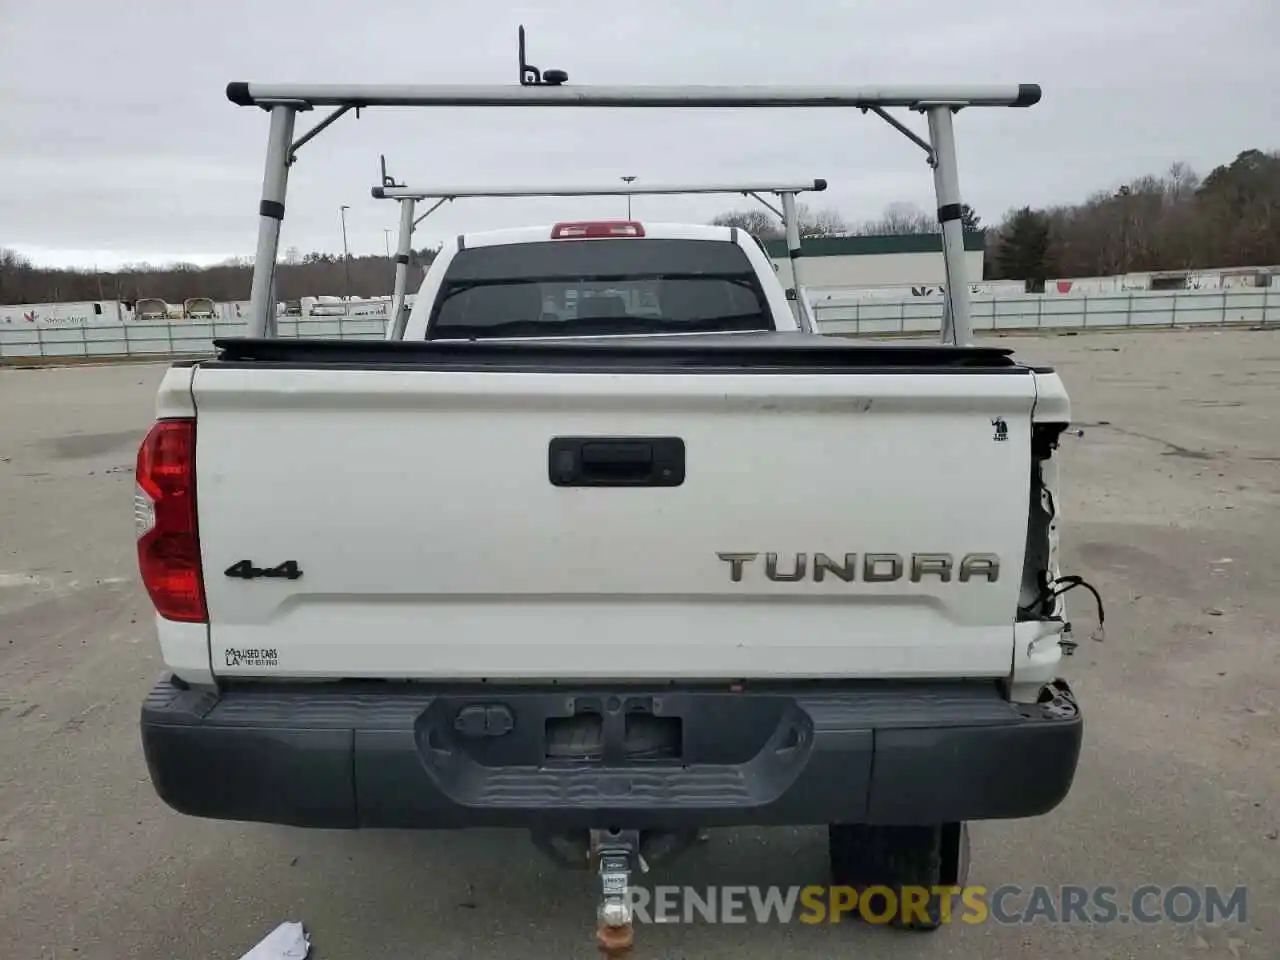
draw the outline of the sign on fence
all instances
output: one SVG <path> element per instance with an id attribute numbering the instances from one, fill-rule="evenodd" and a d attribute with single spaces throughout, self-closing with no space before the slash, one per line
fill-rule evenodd
<path id="1" fill-rule="evenodd" d="M 118 301 L 90 301 L 84 302 L 0 306 L 0 330 L 7 328 L 45 329 L 80 326 L 118 326 L 128 318 L 128 314 Z"/>

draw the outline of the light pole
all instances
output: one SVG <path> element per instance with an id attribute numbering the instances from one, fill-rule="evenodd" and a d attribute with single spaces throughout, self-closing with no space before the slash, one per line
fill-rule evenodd
<path id="1" fill-rule="evenodd" d="M 349 301 L 351 297 L 349 267 L 349 257 L 345 219 L 345 213 L 349 209 L 349 205 L 340 205 L 340 211 L 341 227 L 342 231 L 344 274 L 345 300 Z"/>
<path id="2" fill-rule="evenodd" d="M 384 228 L 384 242 L 386 255 L 389 260 L 390 257 L 390 251 L 389 236 L 392 231 L 388 228 Z"/>
<path id="3" fill-rule="evenodd" d="M 1121 246 L 1121 254 L 1122 260 L 1120 268 L 1121 272 L 1128 273 L 1129 269 L 1129 198 L 1131 194 L 1131 189 L 1129 185 L 1122 185 L 1116 193 L 1115 198 L 1121 201 L 1121 222 L 1120 226 Z"/>
<path id="4" fill-rule="evenodd" d="M 627 193 L 627 218 L 630 222 L 632 215 L 631 204 L 632 198 L 631 194 Z M 638 178 L 634 175 L 622 176 L 620 179 L 629 185 Z"/>

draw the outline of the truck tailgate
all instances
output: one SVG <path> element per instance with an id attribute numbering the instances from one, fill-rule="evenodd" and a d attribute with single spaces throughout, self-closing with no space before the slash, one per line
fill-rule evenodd
<path id="1" fill-rule="evenodd" d="M 213 670 L 227 676 L 529 679 L 974 676 L 1008 674 L 1027 522 L 1035 378 L 1027 369 L 881 373 L 574 373 L 213 366 L 196 367 L 192 383 L 197 416 L 196 485 Z M 557 487 L 549 476 L 549 446 L 557 437 L 678 438 L 684 443 L 685 477 L 677 486 Z M 225 573 L 241 562 L 263 569 L 294 561 L 302 576 L 243 578 Z"/>

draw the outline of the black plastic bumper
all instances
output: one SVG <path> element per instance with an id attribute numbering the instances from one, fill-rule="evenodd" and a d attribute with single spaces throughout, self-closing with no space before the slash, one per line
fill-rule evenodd
<path id="1" fill-rule="evenodd" d="M 154 787 L 169 806 L 191 816 L 333 828 L 446 828 L 494 826 L 564 829 L 607 826 L 626 828 L 847 823 L 914 824 L 1035 816 L 1053 809 L 1068 793 L 1078 761 L 1083 723 L 1071 692 L 1060 683 L 1051 702 L 1028 706 L 1005 702 L 994 683 L 855 683 L 728 690 L 506 688 L 424 689 L 421 685 L 347 684 L 239 688 L 217 694 L 189 690 L 165 676 L 154 687 L 142 708 L 142 740 Z"/>

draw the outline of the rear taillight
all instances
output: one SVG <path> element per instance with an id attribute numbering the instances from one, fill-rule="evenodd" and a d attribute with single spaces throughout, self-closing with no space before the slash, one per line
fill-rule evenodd
<path id="1" fill-rule="evenodd" d="M 632 221 L 594 221 L 590 222 L 572 222 L 556 224 L 552 230 L 551 239 L 580 239 L 644 237 L 645 233 L 641 223 Z"/>
<path id="2" fill-rule="evenodd" d="M 207 622 L 207 609 L 203 591 L 195 496 L 195 421 L 191 419 L 169 419 L 155 422 L 138 451 L 135 479 L 135 517 L 139 566 L 142 579 L 157 612 L 166 619 L 189 622 Z"/>

